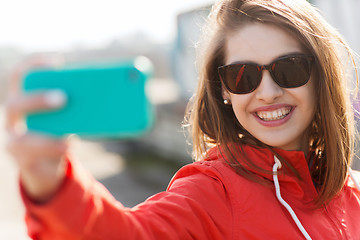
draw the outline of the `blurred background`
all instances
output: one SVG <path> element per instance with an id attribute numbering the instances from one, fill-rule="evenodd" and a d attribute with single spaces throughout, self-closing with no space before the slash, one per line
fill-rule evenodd
<path id="1" fill-rule="evenodd" d="M 164 190 L 176 170 L 183 165 L 191 162 L 191 150 L 186 133 L 181 127 L 186 105 L 194 90 L 197 80 L 195 65 L 195 46 L 200 34 L 200 30 L 214 0 L 139 0 L 135 1 L 115 0 L 13 0 L 0 3 L 0 120 L 3 125 L 4 117 L 3 103 L 5 98 L 9 75 L 14 67 L 28 58 L 37 54 L 61 55 L 66 63 L 74 63 L 86 61 L 111 60 L 144 55 L 154 63 L 155 75 L 149 82 L 147 88 L 150 100 L 155 106 L 156 121 L 154 127 L 145 135 L 136 139 L 112 140 L 92 142 L 79 139 L 74 140 L 74 152 L 87 168 L 126 206 L 133 206 L 155 193 Z M 16 169 L 11 159 L 1 146 L 0 151 L 0 186 L 0 239 L 28 240 L 23 220 L 23 210 L 18 191 Z M 356 53 L 360 53 L 360 32 L 357 28 L 360 24 L 360 0 L 314 0 L 310 2 L 317 6 L 329 22 L 340 31 Z M 3 132 L 0 136 L 0 145 L 5 146 L 5 136 Z M 355 161 L 354 168 L 360 169 L 359 161 Z M 354 107 L 358 107 L 358 101 L 354 101 Z"/>

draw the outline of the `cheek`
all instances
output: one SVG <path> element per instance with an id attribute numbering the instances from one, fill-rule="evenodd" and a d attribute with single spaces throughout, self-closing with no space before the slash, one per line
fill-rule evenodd
<path id="1" fill-rule="evenodd" d="M 313 81 L 309 81 L 307 84 L 301 87 L 293 89 L 288 90 L 290 94 L 294 99 L 294 103 L 296 104 L 299 109 L 304 120 L 305 121 L 310 121 L 314 118 L 315 112 L 317 108 L 317 98 L 318 100 L 317 94 L 318 94 L 315 88 Z"/>
<path id="2" fill-rule="evenodd" d="M 251 94 L 239 95 L 237 95 L 231 94 L 231 99 L 233 111 L 240 124 L 242 124 L 242 121 L 246 118 L 251 114 L 248 110 L 251 102 Z"/>

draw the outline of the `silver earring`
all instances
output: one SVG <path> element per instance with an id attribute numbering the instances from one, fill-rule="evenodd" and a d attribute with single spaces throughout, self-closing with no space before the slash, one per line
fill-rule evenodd
<path id="1" fill-rule="evenodd" d="M 224 101 L 223 101 L 225 105 L 226 105 L 230 104 L 230 101 L 228 99 L 224 99 Z"/>

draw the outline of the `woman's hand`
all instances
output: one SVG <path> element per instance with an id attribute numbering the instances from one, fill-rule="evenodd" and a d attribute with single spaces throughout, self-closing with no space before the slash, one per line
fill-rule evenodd
<path id="1" fill-rule="evenodd" d="M 44 202 L 50 199 L 57 191 L 64 179 L 66 167 L 64 161 L 64 155 L 68 148 L 66 140 L 62 139 L 54 139 L 44 136 L 27 132 L 26 126 L 24 122 L 24 116 L 31 112 L 44 110 L 58 108 L 64 105 L 66 101 L 65 95 L 59 91 L 50 91 L 28 95 L 21 92 L 19 88 L 22 75 L 27 68 L 21 67 L 16 70 L 10 82 L 9 96 L 6 105 L 6 128 L 8 135 L 8 139 L 7 148 L 14 158 L 19 168 L 20 180 L 25 191 L 31 199 L 37 202 Z M 29 66 L 45 66 L 35 61 Z"/>

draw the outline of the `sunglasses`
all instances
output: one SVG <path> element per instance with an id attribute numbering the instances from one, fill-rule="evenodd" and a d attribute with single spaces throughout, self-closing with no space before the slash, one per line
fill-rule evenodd
<path id="1" fill-rule="evenodd" d="M 262 71 L 267 69 L 274 81 L 282 88 L 294 88 L 302 86 L 306 84 L 310 78 L 314 57 L 309 55 L 299 54 L 294 55 L 288 55 L 277 59 L 268 65 L 260 65 L 252 63 L 236 63 L 218 67 L 218 72 L 221 80 L 228 91 L 234 94 L 246 94 L 252 92 L 260 85 L 262 78 Z"/>

